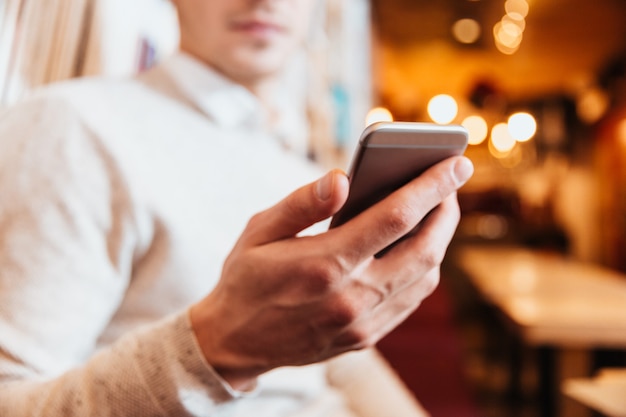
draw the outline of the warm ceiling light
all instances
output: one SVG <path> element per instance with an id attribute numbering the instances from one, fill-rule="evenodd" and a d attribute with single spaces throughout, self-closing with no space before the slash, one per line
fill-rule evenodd
<path id="1" fill-rule="evenodd" d="M 525 30 L 526 24 L 525 18 L 516 13 L 512 13 L 514 14 L 508 14 L 502 17 L 501 21 L 504 23 L 517 25 L 516 26 L 523 32 Z"/>
<path id="2" fill-rule="evenodd" d="M 467 18 L 457 20 L 453 25 L 452 30 L 453 35 L 457 41 L 466 44 L 471 44 L 476 42 L 480 36 L 481 30 L 481 26 L 476 20 Z"/>
<path id="3" fill-rule="evenodd" d="M 428 113 L 433 121 L 439 124 L 447 124 L 453 121 L 457 114 L 458 110 L 458 106 L 456 100 L 450 96 L 445 94 L 441 94 L 431 98 L 428 104 Z"/>
<path id="4" fill-rule="evenodd" d="M 488 127 L 486 121 L 480 116 L 476 115 L 472 115 L 464 119 L 461 124 L 467 129 L 469 134 L 468 143 L 471 145 L 478 145 L 484 141 L 488 133 Z"/>
<path id="5" fill-rule="evenodd" d="M 511 55 L 515 53 L 519 48 L 519 46 L 511 48 L 504 45 L 496 41 L 495 45 L 499 52 L 500 52 L 507 55 Z"/>
<path id="6" fill-rule="evenodd" d="M 377 122 L 389 121 L 393 121 L 393 117 L 391 113 L 388 109 L 381 107 L 375 107 L 370 110 L 367 114 L 366 119 L 366 126 L 370 125 Z"/>
<path id="7" fill-rule="evenodd" d="M 576 110 L 579 117 L 586 123 L 595 123 L 605 114 L 608 109 L 610 104 L 610 100 L 606 92 L 597 87 L 593 87 L 587 89 L 577 97 L 576 106 Z"/>
<path id="8" fill-rule="evenodd" d="M 502 53 L 510 55 L 516 52 L 519 48 L 523 37 L 521 29 L 516 24 L 501 21 L 495 24 L 493 30 L 495 44 L 496 48 Z"/>
<path id="9" fill-rule="evenodd" d="M 496 41 L 505 46 L 509 48 L 514 48 L 518 47 L 521 42 L 523 36 L 523 32 L 520 27 L 515 24 L 505 20 L 503 20 L 494 25 L 494 34 Z"/>
<path id="10" fill-rule="evenodd" d="M 510 151 L 515 147 L 516 141 L 510 134 L 506 123 L 498 123 L 492 128 L 491 135 L 491 143 L 497 151 L 502 153 L 506 153 Z"/>
<path id="11" fill-rule="evenodd" d="M 535 118 L 531 114 L 524 112 L 520 112 L 514 114 L 509 117 L 507 126 L 510 134 L 514 139 L 520 142 L 524 142 L 530 140 L 535 134 L 537 130 L 537 124 Z"/>
<path id="12" fill-rule="evenodd" d="M 523 17 L 527 16 L 529 10 L 529 6 L 526 0 L 507 0 L 505 3 L 505 10 L 507 14 L 518 14 Z"/>

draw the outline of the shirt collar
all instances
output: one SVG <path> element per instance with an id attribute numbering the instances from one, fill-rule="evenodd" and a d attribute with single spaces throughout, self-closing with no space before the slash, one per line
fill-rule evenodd
<path id="1" fill-rule="evenodd" d="M 177 51 L 163 62 L 163 67 L 183 94 L 191 101 L 204 113 L 222 127 L 230 128 L 237 127 L 259 127 L 265 124 L 264 113 L 259 101 L 250 91 L 228 79 L 207 65 L 186 53 Z"/>

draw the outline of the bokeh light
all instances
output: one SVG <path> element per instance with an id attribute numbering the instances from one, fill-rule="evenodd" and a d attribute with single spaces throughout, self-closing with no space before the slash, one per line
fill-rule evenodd
<path id="1" fill-rule="evenodd" d="M 464 119 L 461 124 L 468 130 L 469 136 L 468 143 L 471 145 L 478 145 L 484 141 L 488 134 L 488 126 L 485 120 L 480 116 L 476 115 L 472 115 Z"/>
<path id="2" fill-rule="evenodd" d="M 522 31 L 524 31 L 526 26 L 526 22 L 525 20 L 521 15 L 517 14 L 508 14 L 504 16 L 503 16 L 501 20 L 502 24 L 512 24 L 516 26 Z"/>
<path id="3" fill-rule="evenodd" d="M 507 14 L 512 15 L 520 15 L 523 19 L 528 15 L 529 9 L 529 3 L 525 0 L 507 0 L 504 7 Z"/>
<path id="4" fill-rule="evenodd" d="M 445 94 L 441 94 L 431 98 L 428 104 L 428 114 L 435 123 L 442 124 L 447 124 L 453 121 L 457 115 L 458 111 L 458 105 L 455 99 L 449 95 Z"/>
<path id="5" fill-rule="evenodd" d="M 366 126 L 370 125 L 377 122 L 389 122 L 393 121 L 393 117 L 391 113 L 388 109 L 381 107 L 375 107 L 368 112 L 366 116 Z"/>
<path id="6" fill-rule="evenodd" d="M 509 132 L 507 123 L 498 123 L 492 128 L 491 135 L 491 143 L 496 150 L 501 153 L 508 153 L 514 148 L 517 141 L 511 136 Z"/>
<path id="7" fill-rule="evenodd" d="M 576 103 L 576 111 L 579 117 L 585 122 L 590 124 L 598 121 L 607 111 L 610 105 L 610 100 L 607 93 L 598 87 L 593 87 L 587 89 L 578 95 Z"/>
<path id="8" fill-rule="evenodd" d="M 481 26 L 476 20 L 468 18 L 458 19 L 453 25 L 452 28 L 452 33 L 456 40 L 462 43 L 466 44 L 470 44 L 474 43 L 479 39 L 481 32 Z"/>
<path id="9" fill-rule="evenodd" d="M 507 0 L 505 3 L 505 9 L 506 13 L 501 20 L 496 23 L 493 28 L 493 35 L 496 48 L 502 53 L 509 55 L 514 54 L 519 48 L 523 38 L 523 34 L 526 27 L 526 23 L 525 19 L 529 11 L 529 6 L 526 0 Z"/>
<path id="10" fill-rule="evenodd" d="M 496 43 L 504 47 L 512 50 L 516 50 L 521 43 L 523 36 L 523 30 L 519 26 L 514 23 L 507 21 L 499 21 L 494 27 L 494 36 Z"/>
<path id="11" fill-rule="evenodd" d="M 518 112 L 509 117 L 507 125 L 509 134 L 518 142 L 524 142 L 530 140 L 535 134 L 537 130 L 537 124 L 535 118 L 531 114 L 524 112 Z"/>

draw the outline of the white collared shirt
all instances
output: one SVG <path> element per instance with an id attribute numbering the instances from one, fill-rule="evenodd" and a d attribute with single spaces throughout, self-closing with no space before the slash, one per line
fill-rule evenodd
<path id="1" fill-rule="evenodd" d="M 254 95 L 241 85 L 234 83 L 215 71 L 207 71 L 207 67 L 193 57 L 183 53 L 179 53 L 169 58 L 164 67 L 165 71 L 170 75 L 182 94 L 193 100 L 194 104 L 217 124 L 225 128 L 231 128 L 244 126 L 253 129 L 262 129 L 265 122 L 264 110 Z"/>

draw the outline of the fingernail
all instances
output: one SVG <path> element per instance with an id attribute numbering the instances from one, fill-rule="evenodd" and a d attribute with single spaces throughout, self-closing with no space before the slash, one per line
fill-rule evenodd
<path id="1" fill-rule="evenodd" d="M 330 171 L 316 183 L 316 192 L 317 196 L 320 200 L 325 201 L 329 199 L 332 193 L 332 187 L 333 183 L 334 175 L 333 171 Z"/>
<path id="2" fill-rule="evenodd" d="M 454 175 L 458 184 L 461 185 L 463 184 L 473 175 L 474 169 L 472 162 L 467 158 L 463 157 L 458 160 L 455 164 L 454 169 Z"/>

